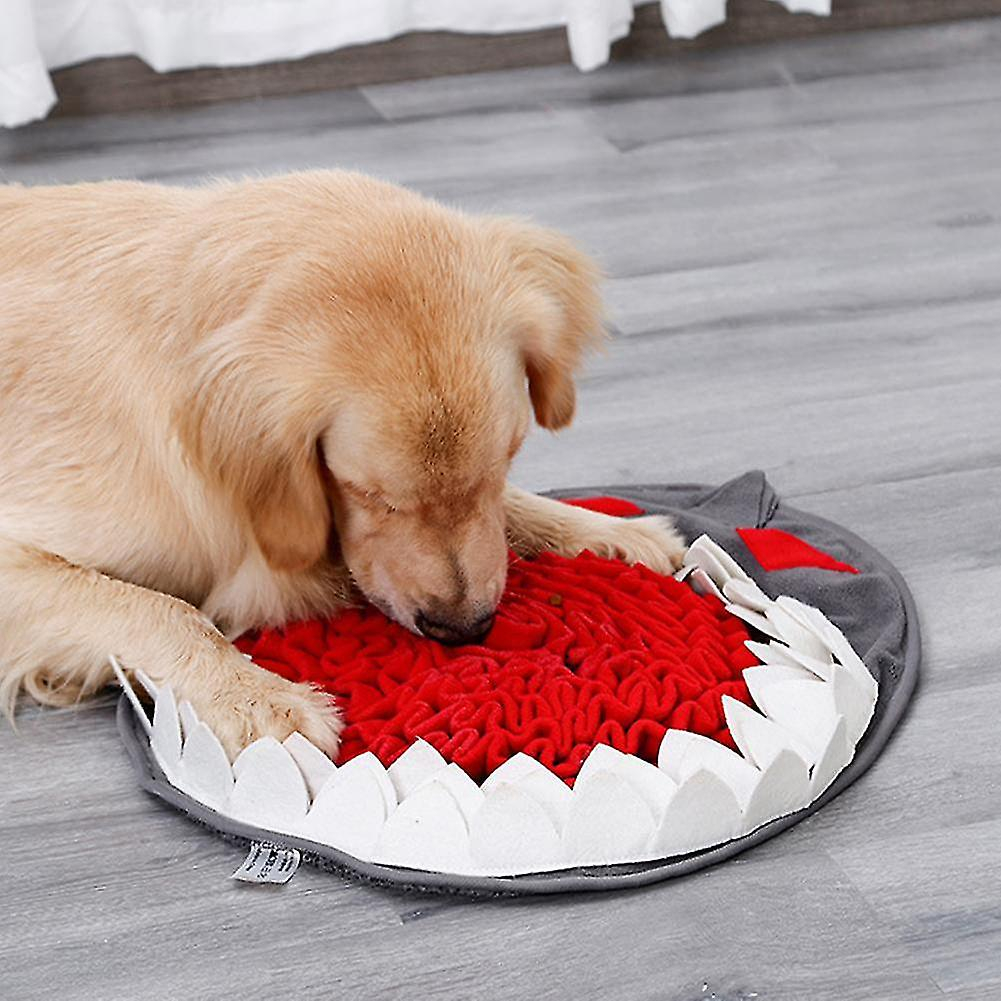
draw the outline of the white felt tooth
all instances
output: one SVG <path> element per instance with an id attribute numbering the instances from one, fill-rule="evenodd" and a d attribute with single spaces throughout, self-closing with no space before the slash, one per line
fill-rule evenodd
<path id="1" fill-rule="evenodd" d="M 608 745 L 596 745 L 585 760 L 574 783 L 574 795 L 586 787 L 593 776 L 607 772 L 617 775 L 630 784 L 649 806 L 658 823 L 670 798 L 678 786 L 666 772 L 634 756 L 619 751 Z"/>
<path id="2" fill-rule="evenodd" d="M 829 621 L 826 616 L 818 607 L 808 604 L 787 594 L 776 600 L 804 624 L 813 630 L 819 638 L 825 639 L 826 625 Z"/>
<path id="3" fill-rule="evenodd" d="M 760 632 L 776 640 L 784 642 L 784 638 L 770 619 L 758 612 L 747 608 L 742 605 L 730 602 L 726 604 L 726 610 L 744 621 Z"/>
<path id="4" fill-rule="evenodd" d="M 743 818 L 740 806 L 731 787 L 711 771 L 700 769 L 686 778 L 670 801 L 660 825 L 650 842 L 647 857 L 664 857 L 683 854 L 731 840 L 742 833 Z"/>
<path id="5" fill-rule="evenodd" d="M 573 866 L 607 864 L 635 859 L 642 853 L 655 831 L 654 817 L 642 796 L 619 775 L 609 771 L 598 771 L 589 777 L 583 788 L 575 786 L 562 837 L 563 854 L 566 864 Z"/>
<path id="6" fill-rule="evenodd" d="M 700 536 L 689 548 L 684 561 L 686 565 L 692 564 L 703 569 L 722 588 L 732 577 L 740 581 L 750 581 L 751 579 L 740 564 L 724 549 L 707 536 Z"/>
<path id="7" fill-rule="evenodd" d="M 746 803 L 761 775 L 755 766 L 717 741 L 707 737 L 687 731 L 668 729 L 665 734 L 658 751 L 658 765 L 679 787 L 697 771 L 706 770 L 712 772 L 731 788 L 740 806 Z"/>
<path id="8" fill-rule="evenodd" d="M 272 738 L 264 738 L 254 743 L 259 746 L 255 753 L 244 760 L 228 802 L 227 813 L 238 820 L 281 833 L 297 834 L 301 831 L 309 803 L 305 782 L 294 760 L 280 743 Z"/>
<path id="9" fill-rule="evenodd" d="M 828 635 L 828 645 L 841 665 L 847 669 L 861 686 L 869 692 L 874 703 L 878 695 L 878 683 L 869 671 L 861 657 L 857 654 L 841 631 L 835 625 L 825 618 Z"/>
<path id="10" fill-rule="evenodd" d="M 155 699 L 159 693 L 160 686 L 154 682 L 145 672 L 140 669 L 136 669 L 132 671 L 136 678 L 149 694 L 149 695 Z"/>
<path id="11" fill-rule="evenodd" d="M 235 777 L 239 778 L 243 771 L 253 763 L 256 758 L 262 755 L 268 757 L 273 755 L 275 747 L 281 748 L 281 744 L 273 737 L 267 736 L 256 740 L 242 749 L 237 755 L 232 764 L 232 769 Z"/>
<path id="12" fill-rule="evenodd" d="M 520 788 L 522 784 L 535 776 L 525 775 L 517 784 L 500 783 L 489 792 L 482 807 L 472 818 L 469 828 L 470 853 L 473 865 L 492 875 L 513 875 L 559 868 L 562 852 L 559 835 L 543 806 Z"/>
<path id="13" fill-rule="evenodd" d="M 161 688 L 156 700 L 150 742 L 156 758 L 170 778 L 180 759 L 181 749 L 181 737 L 179 717 L 174 695 L 170 685 Z"/>
<path id="14" fill-rule="evenodd" d="M 112 655 L 108 658 L 116 676 L 147 736 L 151 738 L 152 730 L 152 724 L 133 686 L 116 658 Z"/>
<path id="15" fill-rule="evenodd" d="M 834 701 L 836 712 L 844 717 L 846 725 L 846 733 L 849 743 L 854 747 L 865 732 L 872 717 L 875 702 L 847 668 L 837 664 L 833 680 Z"/>
<path id="16" fill-rule="evenodd" d="M 878 692 L 878 683 L 840 629 L 819 609 L 786 596 L 778 601 L 791 614 L 795 614 L 811 628 L 814 633 L 825 645 L 828 651 L 852 674 L 862 687 L 868 691 L 875 702 Z"/>
<path id="17" fill-rule="evenodd" d="M 727 601 L 741 605 L 754 611 L 764 613 L 772 603 L 771 599 L 765 594 L 755 582 L 736 578 L 732 578 L 723 585 L 723 595 Z"/>
<path id="18" fill-rule="evenodd" d="M 204 804 L 216 810 L 221 810 L 227 803 L 234 787 L 234 776 L 226 753 L 218 739 L 205 723 L 198 722 L 187 733 L 182 752 L 180 774 L 183 790 Z"/>
<path id="19" fill-rule="evenodd" d="M 756 665 L 743 670 L 742 675 L 753 697 L 754 692 L 772 684 L 788 681 L 807 681 L 823 684 L 817 676 L 798 664 L 788 664 L 776 663 L 774 664 Z"/>
<path id="20" fill-rule="evenodd" d="M 542 767 L 529 772 L 521 777 L 512 787 L 532 798 L 544 811 L 559 835 L 564 828 L 572 797 L 571 789 L 565 782 L 547 768 Z"/>
<path id="21" fill-rule="evenodd" d="M 731 735 L 744 757 L 762 771 L 767 769 L 780 752 L 787 750 L 797 754 L 808 766 L 814 759 L 812 750 L 787 729 L 743 703 L 727 695 L 722 695 L 722 702 L 724 714 Z"/>
<path id="22" fill-rule="evenodd" d="M 481 784 L 481 790 L 488 795 L 494 788 L 503 783 L 513 784 L 530 773 L 545 767 L 537 760 L 521 752 L 517 752 L 494 770 Z"/>
<path id="23" fill-rule="evenodd" d="M 447 767 L 447 762 L 435 748 L 424 740 L 418 739 L 398 758 L 387 769 L 400 803 L 436 773 Z"/>
<path id="24" fill-rule="evenodd" d="M 779 604 L 773 603 L 766 613 L 768 619 L 779 633 L 779 637 L 787 643 L 790 647 L 818 660 L 829 660 L 830 654 L 827 645 L 818 638 L 812 630 L 804 626 Z"/>
<path id="25" fill-rule="evenodd" d="M 628 782 L 641 796 L 647 804 L 654 816 L 655 824 L 659 825 L 668 804 L 679 786 L 665 771 L 634 755 L 625 754 L 614 771 Z"/>
<path id="26" fill-rule="evenodd" d="M 817 621 L 814 613 L 819 613 L 818 609 L 788 595 L 780 595 L 775 599 L 777 604 L 801 624 L 816 635 L 818 639 L 824 640 L 823 632 L 818 627 Z"/>
<path id="27" fill-rule="evenodd" d="M 429 781 L 439 783 L 444 786 L 456 802 L 467 822 L 477 813 L 484 803 L 485 796 L 481 789 L 460 766 L 451 762 L 444 770 L 439 771 Z"/>
<path id="28" fill-rule="evenodd" d="M 303 835 L 311 840 L 332 846 L 362 860 L 371 860 L 373 851 L 390 811 L 387 802 L 390 795 L 395 810 L 395 792 L 385 770 L 369 751 L 343 764 L 330 776 L 317 795 L 302 825 Z"/>
<path id="29" fill-rule="evenodd" d="M 695 550 L 697 556 L 707 554 L 717 566 L 722 568 L 724 578 L 716 581 L 722 587 L 726 579 L 734 578 L 740 580 L 751 581 L 750 577 L 729 553 L 707 535 L 703 534 L 694 541 L 688 552 Z M 687 554 L 684 563 L 694 562 L 701 566 L 698 559 L 689 560 Z M 704 567 L 708 571 L 708 567 Z"/>
<path id="30" fill-rule="evenodd" d="M 801 757 L 790 750 L 784 749 L 779 751 L 762 775 L 744 810 L 744 831 L 750 832 L 770 821 L 794 812 L 806 806 L 810 800 L 810 780 L 809 769 Z"/>
<path id="31" fill-rule="evenodd" d="M 708 537 L 704 535 L 694 541 L 687 551 L 683 559 L 684 565 L 699 569 L 709 576 L 718 588 L 722 588 L 726 581 L 734 575 L 728 571 L 726 565 L 714 550 Z"/>
<path id="32" fill-rule="evenodd" d="M 468 827 L 457 802 L 439 781 L 430 781 L 414 791 L 402 801 L 385 823 L 373 853 L 373 860 L 383 864 L 447 873 L 468 873 L 473 871 Z"/>
<path id="33" fill-rule="evenodd" d="M 696 593 L 703 595 L 711 595 L 725 603 L 726 599 L 723 593 L 709 574 L 699 567 L 693 567 L 691 571 L 689 578 L 690 585 Z"/>
<path id="34" fill-rule="evenodd" d="M 811 802 L 821 795 L 853 758 L 854 749 L 848 740 L 846 723 L 844 717 L 839 716 L 825 738 L 823 750 L 811 772 L 811 787 L 810 796 Z"/>
<path id="35" fill-rule="evenodd" d="M 848 670 L 857 683 L 866 691 L 874 705 L 877 699 L 879 687 L 876 680 L 869 671 L 862 659 L 852 652 L 852 656 L 841 655 L 837 656 L 839 663 Z"/>
<path id="36" fill-rule="evenodd" d="M 797 662 L 791 655 L 790 649 L 784 644 L 774 640 L 767 643 L 763 643 L 752 640 L 747 640 L 744 645 L 765 665 L 777 664 L 778 665 L 797 666 Z"/>
<path id="37" fill-rule="evenodd" d="M 399 802 L 398 793 L 390 778 L 387 770 L 373 753 L 368 751 L 354 757 L 344 765 L 339 766 L 338 774 L 351 764 L 354 768 L 367 771 L 376 784 L 382 796 L 387 817 L 395 810 Z"/>
<path id="38" fill-rule="evenodd" d="M 831 659 L 827 658 L 821 660 L 794 649 L 790 649 L 790 656 L 793 661 L 823 681 L 832 681 L 835 671 L 835 664 Z"/>
<path id="39" fill-rule="evenodd" d="M 317 796 L 320 790 L 336 769 L 335 763 L 300 733 L 296 731 L 286 737 L 282 744 L 298 766 L 306 784 L 311 800 Z"/>
<path id="40" fill-rule="evenodd" d="M 189 733 L 193 732 L 199 722 L 197 715 L 193 707 L 189 701 L 185 700 L 178 705 L 178 712 L 182 730 L 183 739 L 186 740 Z"/>
<path id="41" fill-rule="evenodd" d="M 836 716 L 832 685 L 815 679 L 780 681 L 762 685 L 755 682 L 753 672 L 757 670 L 775 670 L 772 668 L 749 669 L 743 673 L 751 695 L 758 708 L 768 717 L 791 732 L 810 748 L 812 760 L 817 760 L 823 751 L 825 738 L 830 731 Z"/>
<path id="42" fill-rule="evenodd" d="M 597 744 L 591 750 L 579 769 L 574 785 L 574 789 L 578 790 L 586 786 L 592 776 L 604 771 L 616 771 L 624 754 L 607 744 Z"/>

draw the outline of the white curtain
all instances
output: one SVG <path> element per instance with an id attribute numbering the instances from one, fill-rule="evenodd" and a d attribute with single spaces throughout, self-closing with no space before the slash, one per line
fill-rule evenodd
<path id="1" fill-rule="evenodd" d="M 14 126 L 45 116 L 56 101 L 48 70 L 99 57 L 136 54 L 158 72 L 202 66 L 243 65 L 290 59 L 357 44 L 383 40 L 409 31 L 442 30 L 470 33 L 506 33 L 566 25 L 573 61 L 580 70 L 593 70 L 607 61 L 611 43 L 629 33 L 635 5 L 650 0 L 0 0 L 0 125 Z M 689 38 L 725 20 L 725 0 L 659 0 L 665 25 L 671 36 Z M 831 0 L 776 0 L 792 11 L 829 14 Z"/>

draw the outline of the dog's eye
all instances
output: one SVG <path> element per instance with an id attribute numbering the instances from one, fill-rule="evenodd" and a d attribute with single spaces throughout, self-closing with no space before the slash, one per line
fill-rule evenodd
<path id="1" fill-rule="evenodd" d="M 366 496 L 365 501 L 366 505 L 374 510 L 384 514 L 394 514 L 398 513 L 399 508 L 378 492 L 369 492 Z"/>
<path id="2" fill-rule="evenodd" d="M 390 514 L 398 512 L 399 508 L 378 490 L 369 490 L 366 495 L 366 501 L 369 506 L 382 512 Z"/>
<path id="3" fill-rule="evenodd" d="M 359 503 L 373 511 L 381 511 L 387 513 L 397 513 L 399 509 L 396 505 L 390 502 L 379 490 L 357 484 L 344 479 L 341 483 L 342 488 Z"/>
<path id="4" fill-rule="evenodd" d="M 382 493 L 377 491 L 367 491 L 365 501 L 368 506 L 381 512 L 387 514 L 396 514 L 399 510 L 398 506 L 385 497 Z"/>

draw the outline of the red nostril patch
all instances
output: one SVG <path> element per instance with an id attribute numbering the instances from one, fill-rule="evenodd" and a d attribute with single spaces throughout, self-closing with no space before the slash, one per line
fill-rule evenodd
<path id="1" fill-rule="evenodd" d="M 812 567 L 839 572 L 858 574 L 858 569 L 813 546 L 793 534 L 774 528 L 737 528 L 737 533 L 764 570 L 772 571 L 805 567 Z"/>

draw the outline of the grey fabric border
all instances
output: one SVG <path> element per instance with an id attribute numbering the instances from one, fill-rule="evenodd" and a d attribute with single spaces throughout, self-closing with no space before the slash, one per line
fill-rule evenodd
<path id="1" fill-rule="evenodd" d="M 585 867 L 511 877 L 482 877 L 441 874 L 380 865 L 359 860 L 336 849 L 300 838 L 269 833 L 219 814 L 176 789 L 166 779 L 152 755 L 143 730 L 128 699 L 123 695 L 118 702 L 117 723 L 127 752 L 143 789 L 234 842 L 269 841 L 299 849 L 305 862 L 380 884 L 436 892 L 497 896 L 536 895 L 637 887 L 690 873 L 732 857 L 779 834 L 826 805 L 866 772 L 885 746 L 903 715 L 917 684 L 921 652 L 917 610 L 912 595 L 897 569 L 867 542 L 833 522 L 781 504 L 783 514 L 803 524 L 836 534 L 848 554 L 885 575 L 897 589 L 905 618 L 902 664 L 893 679 L 881 678 L 881 691 L 873 721 L 857 748 L 853 760 L 818 799 L 799 812 L 777 819 L 745 836 L 706 850 L 661 860 L 612 866 Z M 580 496 L 611 494 L 642 503 L 661 491 L 690 492 L 693 500 L 708 487 L 687 484 L 674 486 L 613 486 L 554 491 L 553 496 Z M 766 524 L 780 504 L 761 474 L 747 474 L 760 477 L 762 488 L 759 524 Z"/>

